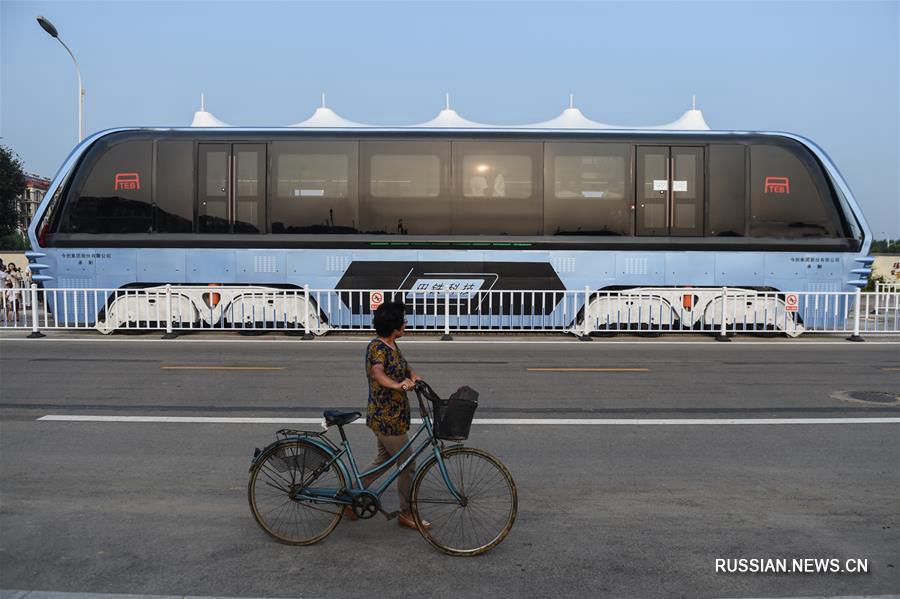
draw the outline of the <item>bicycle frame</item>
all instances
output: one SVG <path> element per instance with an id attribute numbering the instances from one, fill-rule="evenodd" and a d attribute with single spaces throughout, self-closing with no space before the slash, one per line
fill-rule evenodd
<path id="1" fill-rule="evenodd" d="M 361 473 L 352 452 L 351 445 L 341 426 L 339 429 L 342 439 L 339 453 L 333 454 L 328 466 L 339 465 L 346 473 L 347 469 L 343 457 L 347 456 L 352 474 L 351 487 L 343 490 L 316 488 L 303 488 L 302 495 L 321 503 L 330 503 L 344 505 L 350 505 L 355 496 L 364 493 L 373 493 L 379 500 L 387 488 L 399 477 L 403 470 L 407 467 L 431 445 L 433 454 L 444 482 L 450 492 L 457 501 L 462 501 L 462 496 L 452 482 L 446 469 L 441 451 L 443 446 L 434 437 L 433 427 L 430 416 L 417 388 L 416 392 L 422 414 L 422 423 L 416 432 L 400 450 L 383 463 L 372 469 Z M 423 431 L 427 431 L 427 438 L 375 490 L 363 486 L 363 479 L 371 475 L 383 472 L 397 463 L 401 455 L 411 448 Z M 418 467 L 424 466 L 424 461 Z"/>

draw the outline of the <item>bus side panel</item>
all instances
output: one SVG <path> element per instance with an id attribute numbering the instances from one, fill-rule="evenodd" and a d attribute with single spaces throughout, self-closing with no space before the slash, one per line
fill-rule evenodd
<path id="1" fill-rule="evenodd" d="M 239 281 L 251 284 L 283 284 L 286 280 L 286 258 L 284 250 L 272 250 L 268 251 L 258 250 L 243 250 L 236 254 L 236 276 Z"/>
<path id="2" fill-rule="evenodd" d="M 715 286 L 716 262 L 714 254 L 698 252 L 665 252 L 665 286 Z"/>
<path id="3" fill-rule="evenodd" d="M 765 267 L 765 253 L 751 252 L 737 254 L 717 252 L 714 256 L 716 273 L 715 286 L 759 286 L 758 282 L 762 279 Z"/>
<path id="4" fill-rule="evenodd" d="M 160 283 L 183 284 L 187 282 L 186 275 L 186 262 L 185 249 L 143 249 L 138 251 L 137 257 L 138 281 L 149 283 Z"/>
<path id="5" fill-rule="evenodd" d="M 190 284 L 224 283 L 244 283 L 236 274 L 236 253 L 244 251 L 231 249 L 192 249 L 187 251 L 185 263 L 185 280 Z"/>
<path id="6" fill-rule="evenodd" d="M 624 257 L 626 253 L 611 251 L 561 251 L 557 252 L 548 252 L 549 259 L 555 271 L 567 290 L 583 290 L 586 285 L 594 289 L 601 289 L 615 285 L 617 281 L 617 265 L 620 255 Z"/>
<path id="7" fill-rule="evenodd" d="M 664 284 L 665 276 L 665 252 L 641 252 L 616 252 L 616 285 L 635 286 L 659 286 Z"/>
<path id="8" fill-rule="evenodd" d="M 97 268 L 94 287 L 115 289 L 125 284 L 130 284 L 138 281 L 137 272 L 137 255 L 140 250 L 128 248 L 110 249 L 99 248 L 92 251 L 96 257 Z"/>

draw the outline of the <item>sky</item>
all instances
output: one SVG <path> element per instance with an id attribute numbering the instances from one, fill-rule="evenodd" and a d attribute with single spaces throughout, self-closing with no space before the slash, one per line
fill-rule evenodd
<path id="1" fill-rule="evenodd" d="M 207 110 L 232 125 L 283 126 L 309 118 L 326 92 L 327 106 L 349 120 L 378 125 L 408 125 L 430 120 L 443 108 L 447 92 L 453 109 L 469 120 L 500 125 L 547 121 L 568 107 L 569 95 L 588 118 L 613 124 L 642 126 L 671 122 L 690 108 L 693 95 L 711 129 L 787 131 L 810 137 L 833 158 L 859 202 L 876 238 L 900 238 L 900 1 L 701 2 L 324 2 L 53 2 L 0 0 L 0 143 L 17 151 L 28 171 L 51 178 L 75 144 L 77 135 L 77 85 L 73 63 L 63 47 L 40 28 L 35 19 L 40 14 L 51 20 L 80 63 L 84 85 L 86 133 L 119 126 L 188 126 L 205 92 Z"/>

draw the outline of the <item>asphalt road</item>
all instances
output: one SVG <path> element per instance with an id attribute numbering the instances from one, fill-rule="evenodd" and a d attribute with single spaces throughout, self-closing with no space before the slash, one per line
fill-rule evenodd
<path id="1" fill-rule="evenodd" d="M 467 444 L 492 451 L 509 466 L 519 489 L 519 516 L 511 535 L 491 553 L 468 560 L 435 553 L 418 534 L 381 519 L 341 524 L 328 539 L 312 547 L 288 547 L 273 542 L 254 524 L 246 500 L 247 469 L 253 449 L 272 440 L 277 424 L 41 421 L 43 415 L 309 418 L 330 407 L 360 409 L 365 407 L 364 340 L 301 341 L 281 338 L 158 341 L 148 337 L 63 339 L 0 341 L 0 588 L 97 593 L 292 597 L 558 597 L 755 597 L 881 595 L 900 591 L 900 405 L 852 401 L 851 394 L 865 391 L 900 396 L 900 344 L 795 342 L 671 343 L 664 341 L 572 343 L 405 343 L 404 352 L 419 373 L 443 392 L 467 383 L 482 392 L 478 419 L 598 419 L 595 425 L 476 424 Z M 717 574 L 716 558 L 868 558 L 869 574 Z M 353 424 L 347 427 L 361 462 L 374 454 L 371 432 Z M 887 422 L 845 422 L 845 418 L 893 419 Z M 803 424 L 814 417 L 836 419 L 829 424 Z M 387 509 L 396 508 L 396 492 L 386 494 Z M 628 419 L 630 424 L 603 424 L 610 419 Z M 700 418 L 713 424 L 685 424 Z"/>

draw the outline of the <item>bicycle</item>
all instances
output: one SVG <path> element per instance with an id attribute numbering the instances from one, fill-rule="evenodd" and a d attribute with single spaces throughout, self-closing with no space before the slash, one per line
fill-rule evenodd
<path id="1" fill-rule="evenodd" d="M 361 412 L 324 411 L 326 432 L 283 429 L 276 433 L 277 440 L 261 450 L 256 449 L 250 468 L 248 498 L 254 518 L 264 531 L 280 542 L 295 545 L 311 545 L 327 537 L 338 526 L 348 505 L 360 519 L 370 519 L 380 512 L 390 521 L 398 512 L 386 513 L 381 506 L 381 496 L 407 466 L 430 447 L 431 455 L 421 461 L 412 478 L 409 503 L 417 531 L 436 549 L 454 556 L 473 556 L 486 552 L 499 544 L 510 532 L 517 514 L 517 490 L 509 471 L 500 461 L 485 451 L 466 447 L 458 443 L 445 447 L 444 441 L 462 441 L 467 438 L 475 408 L 441 398 L 421 379 L 414 385 L 423 421 L 406 445 L 386 462 L 361 474 L 342 426 L 361 418 Z M 424 441 L 380 485 L 372 482 L 371 488 L 363 487 L 363 478 L 392 467 L 424 432 Z M 339 447 L 326 436 L 328 428 L 337 426 L 342 441 Z M 434 405 L 434 419 L 423 401 L 423 397 Z"/>

